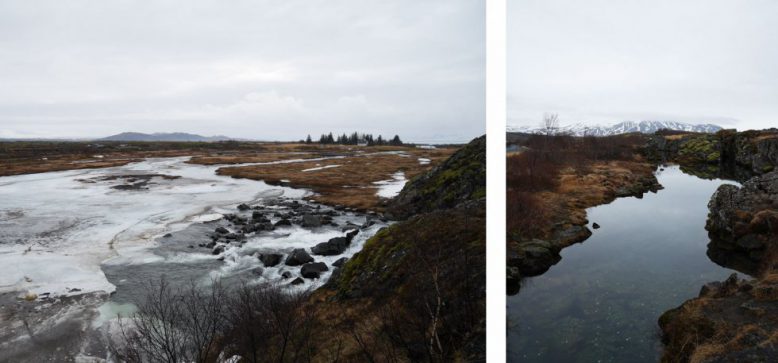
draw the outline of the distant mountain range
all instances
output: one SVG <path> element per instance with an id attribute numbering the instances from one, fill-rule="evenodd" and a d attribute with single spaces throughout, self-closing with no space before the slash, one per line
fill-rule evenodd
<path id="1" fill-rule="evenodd" d="M 578 136 L 590 135 L 591 136 L 605 136 L 636 132 L 645 133 L 653 133 L 662 129 L 706 133 L 713 133 L 722 129 L 720 126 L 709 124 L 694 124 L 672 121 L 625 121 L 609 126 L 577 124 L 560 126 L 556 133 L 563 133 Z M 527 126 L 513 127 L 509 126 L 507 131 L 511 132 L 534 133 L 544 133 L 545 129 L 538 127 L 531 127 Z"/>
<path id="2" fill-rule="evenodd" d="M 126 132 L 110 136 L 103 138 L 97 140 L 102 141 L 157 141 L 180 142 L 210 142 L 231 140 L 233 139 L 225 136 L 203 136 L 194 134 L 175 132 L 177 133 L 157 133 L 149 134 L 133 132 Z"/>

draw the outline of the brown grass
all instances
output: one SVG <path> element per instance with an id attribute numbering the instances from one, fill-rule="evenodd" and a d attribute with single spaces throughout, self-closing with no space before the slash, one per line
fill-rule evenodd
<path id="1" fill-rule="evenodd" d="M 401 156 L 393 154 L 367 153 L 351 153 L 345 158 L 270 165 L 261 165 L 224 167 L 217 170 L 218 174 L 241 178 L 261 180 L 273 185 L 287 185 L 293 187 L 310 189 L 316 194 L 312 199 L 322 203 L 333 205 L 341 205 L 361 210 L 382 210 L 382 200 L 376 195 L 377 189 L 375 182 L 392 179 L 392 174 L 403 170 L 407 179 L 411 179 L 417 175 L 428 170 L 452 154 L 455 149 L 433 149 L 399 148 L 410 156 Z M 338 167 L 304 172 L 303 170 L 337 164 Z M 431 164 L 421 165 L 417 158 L 426 158 L 431 160 Z M 288 183 L 281 182 L 288 179 Z"/>

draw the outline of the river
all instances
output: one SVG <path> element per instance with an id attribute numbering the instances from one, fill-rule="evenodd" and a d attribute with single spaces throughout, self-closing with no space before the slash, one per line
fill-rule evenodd
<path id="1" fill-rule="evenodd" d="M 656 172 L 658 180 L 665 188 L 657 193 L 650 193 L 641 198 L 621 198 L 609 204 L 591 208 L 587 212 L 592 236 L 582 243 L 562 250 L 560 262 L 543 275 L 523 280 L 520 294 L 508 297 L 508 360 L 514 362 L 657 362 L 662 352 L 657 319 L 662 313 L 697 295 L 704 283 L 722 280 L 735 271 L 717 265 L 705 255 L 709 239 L 704 228 L 708 210 L 707 204 L 717 187 L 723 183 L 737 183 L 721 180 L 705 180 L 684 173 L 676 166 L 665 166 Z M 593 222 L 601 225 L 599 229 L 593 229 Z"/>

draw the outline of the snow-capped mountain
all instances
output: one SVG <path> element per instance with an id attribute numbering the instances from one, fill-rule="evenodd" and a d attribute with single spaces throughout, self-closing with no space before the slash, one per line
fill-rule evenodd
<path id="1" fill-rule="evenodd" d="M 594 125 L 587 125 L 580 123 L 569 125 L 560 126 L 556 132 L 578 136 L 590 135 L 591 136 L 605 136 L 635 132 L 646 133 L 653 133 L 662 129 L 706 133 L 713 133 L 723 128 L 719 126 L 711 124 L 691 124 L 682 122 L 670 121 L 624 121 L 610 126 Z M 523 126 L 515 127 L 509 126 L 507 131 L 512 132 L 535 133 L 545 133 L 545 129 L 540 127 L 535 127 Z"/>

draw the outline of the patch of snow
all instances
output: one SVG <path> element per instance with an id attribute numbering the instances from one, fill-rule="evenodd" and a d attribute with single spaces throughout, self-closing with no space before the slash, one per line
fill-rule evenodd
<path id="1" fill-rule="evenodd" d="M 340 167 L 342 165 L 328 165 L 324 166 L 320 166 L 312 168 L 302 170 L 302 172 L 308 172 L 315 171 L 332 168 Z"/>
<path id="2" fill-rule="evenodd" d="M 399 194 L 407 181 L 404 172 L 398 171 L 392 175 L 392 179 L 374 182 L 372 183 L 378 186 L 378 190 L 376 194 L 380 197 L 385 198 L 392 198 Z"/>
<path id="3" fill-rule="evenodd" d="M 221 208 L 231 208 L 252 198 L 283 195 L 292 198 L 302 198 L 310 193 L 304 190 L 270 186 L 260 181 L 237 179 L 214 174 L 217 167 L 184 163 L 189 157 L 152 159 L 117 167 L 67 171 L 0 177 L 0 215 L 21 215 L 19 218 L 0 220 L 0 292 L 17 291 L 30 291 L 40 295 L 46 292 L 56 295 L 79 293 L 98 291 L 112 292 L 116 288 L 109 283 L 100 267 L 101 263 L 113 258 L 118 262 L 144 263 L 160 258 L 147 251 L 156 244 L 155 238 L 165 233 L 180 230 L 197 221 L 214 218 Z M 122 179 L 101 181 L 107 176 L 133 174 L 174 174 L 178 179 L 155 179 L 146 190 L 134 191 L 117 190 L 111 187 L 125 183 Z M 101 180 L 94 183 L 83 183 L 84 179 Z"/>
<path id="4" fill-rule="evenodd" d="M 427 158 L 418 158 L 419 164 L 422 165 L 427 165 L 431 163 L 431 160 Z"/>

